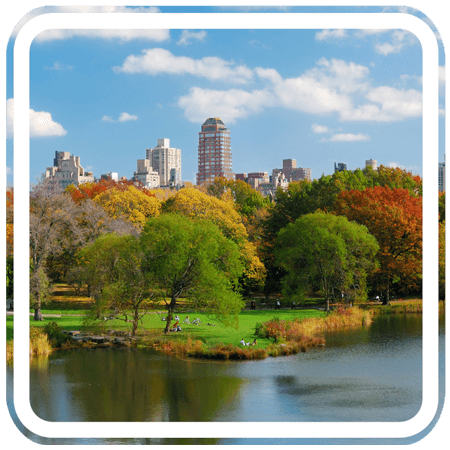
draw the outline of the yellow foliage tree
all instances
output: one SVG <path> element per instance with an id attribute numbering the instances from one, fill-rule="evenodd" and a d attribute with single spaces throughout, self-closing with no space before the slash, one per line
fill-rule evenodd
<path id="1" fill-rule="evenodd" d="M 149 218 L 158 216 L 161 212 L 161 203 L 156 197 L 147 195 L 133 186 L 128 186 L 127 190 L 120 190 L 116 188 L 110 189 L 95 197 L 94 201 L 101 205 L 110 216 L 116 218 L 120 218 L 131 222 L 141 230 Z"/>
<path id="2" fill-rule="evenodd" d="M 237 244 L 240 250 L 241 257 L 245 267 L 244 271 L 244 275 L 251 280 L 257 283 L 263 281 L 265 276 L 265 268 L 257 255 L 255 243 L 249 242 L 249 237 L 241 217 L 234 207 L 234 200 L 230 195 L 224 194 L 221 199 L 207 195 L 206 193 L 194 188 L 184 188 L 177 192 L 177 194 L 169 199 L 165 205 L 165 211 L 179 213 L 193 219 L 202 220 L 209 220 L 218 226 L 224 236 L 228 238 Z"/>

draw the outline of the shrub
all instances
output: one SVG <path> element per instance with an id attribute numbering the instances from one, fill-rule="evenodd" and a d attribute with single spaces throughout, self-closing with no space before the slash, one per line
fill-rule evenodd
<path id="1" fill-rule="evenodd" d="M 50 354 L 52 350 L 47 334 L 40 328 L 36 327 L 30 327 L 30 356 L 35 356 L 44 355 L 46 356 Z"/>
<path id="2" fill-rule="evenodd" d="M 57 348 L 61 347 L 69 341 L 70 337 L 62 332 L 62 328 L 55 322 L 50 322 L 44 327 L 44 331 L 48 337 L 51 343 L 52 347 Z"/>

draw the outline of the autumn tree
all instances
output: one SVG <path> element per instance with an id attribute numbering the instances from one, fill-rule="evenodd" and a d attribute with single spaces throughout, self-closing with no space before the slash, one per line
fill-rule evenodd
<path id="1" fill-rule="evenodd" d="M 208 220 L 191 219 L 179 214 L 164 214 L 159 217 L 150 219 L 145 226 L 140 238 L 144 264 L 144 269 L 149 275 L 152 281 L 152 288 L 166 304 L 168 314 L 165 331 L 169 331 L 174 311 L 180 297 L 190 297 L 195 309 L 202 308 L 217 316 L 225 323 L 233 322 L 243 306 L 242 299 L 236 291 L 237 282 L 242 273 L 243 268 L 238 247 L 232 240 L 226 238 L 215 224 Z"/>
<path id="2" fill-rule="evenodd" d="M 76 254 L 80 248 L 93 242 L 100 236 L 106 233 L 129 234 L 137 235 L 138 231 L 131 223 L 123 220 L 110 217 L 100 205 L 91 199 L 87 199 L 74 205 L 74 215 L 71 219 L 71 225 L 66 231 L 63 241 L 60 242 L 61 248 L 59 252 L 53 253 L 48 256 L 45 266 L 46 271 L 52 281 L 64 281 L 74 285 L 81 285 L 77 275 Z M 70 197 L 68 196 L 67 200 L 70 201 Z"/>
<path id="3" fill-rule="evenodd" d="M 269 206 L 267 219 L 264 223 L 261 244 L 263 260 L 268 272 L 266 283 L 266 289 L 275 289 L 279 286 L 280 278 L 283 274 L 277 268 L 273 267 L 273 246 L 279 231 L 305 214 L 313 213 L 319 210 L 329 212 L 334 212 L 339 195 L 343 192 L 351 190 L 360 191 L 378 186 L 391 189 L 398 188 L 407 190 L 412 197 L 420 197 L 422 189 L 422 182 L 421 178 L 399 168 L 392 168 L 381 166 L 375 171 L 368 167 L 362 170 L 336 172 L 331 175 L 323 176 L 316 180 L 311 181 L 305 180 L 290 183 L 287 189 L 278 188 L 275 195 L 275 201 Z"/>
<path id="4" fill-rule="evenodd" d="M 124 190 L 114 187 L 94 197 L 94 201 L 103 207 L 107 214 L 114 218 L 131 222 L 140 230 L 149 218 L 154 217 L 159 215 L 161 211 L 161 204 L 154 195 L 149 195 L 131 185 Z"/>
<path id="5" fill-rule="evenodd" d="M 122 192 L 127 191 L 130 186 L 134 187 L 144 194 L 151 197 L 155 197 L 155 194 L 148 189 L 142 186 L 141 184 L 126 180 L 115 181 L 115 180 L 102 178 L 100 181 L 88 182 L 76 185 L 74 184 L 67 186 L 66 190 L 77 204 L 87 199 L 94 199 L 99 195 L 109 190 L 114 189 Z"/>
<path id="6" fill-rule="evenodd" d="M 378 245 L 375 239 L 368 231 L 366 227 L 350 222 L 344 217 L 319 212 L 302 216 L 279 233 L 275 246 L 275 253 L 276 263 L 282 266 L 286 273 L 282 281 L 283 295 L 302 301 L 308 292 L 318 287 L 325 299 L 327 312 L 329 309 L 330 300 L 335 290 L 343 293 L 350 302 L 357 300 L 366 300 L 367 290 L 366 282 L 367 276 L 376 266 L 374 257 L 378 249 Z"/>
<path id="7" fill-rule="evenodd" d="M 226 237 L 236 243 L 239 249 L 244 268 L 243 276 L 248 282 L 256 285 L 263 282 L 265 275 L 265 269 L 257 254 L 255 243 L 250 242 L 248 234 L 241 217 L 235 208 L 233 199 L 229 196 L 224 196 L 220 199 L 206 194 L 196 189 L 190 188 L 186 188 L 180 190 L 176 195 L 167 200 L 162 211 L 181 214 L 189 218 L 199 220 L 208 220 L 214 223 Z"/>
<path id="8" fill-rule="evenodd" d="M 142 254 L 139 239 L 131 235 L 120 235 L 113 233 L 102 235 L 92 243 L 79 250 L 77 256 L 82 278 L 88 286 L 89 293 L 95 301 L 92 312 L 96 319 L 111 318 L 121 320 L 132 324 L 132 336 L 135 336 L 139 323 L 150 308 L 149 301 L 151 297 L 149 277 L 142 267 Z"/>
<path id="9" fill-rule="evenodd" d="M 392 288 L 395 286 L 398 291 L 405 293 L 419 289 L 422 276 L 422 198 L 413 195 L 406 189 L 391 189 L 387 187 L 376 186 L 362 191 L 354 190 L 342 192 L 339 196 L 334 212 L 337 214 L 344 215 L 350 220 L 366 226 L 370 232 L 377 240 L 380 248 L 377 255 L 380 266 L 371 278 L 373 288 L 383 292 L 384 303 L 389 303 Z"/>
<path id="10" fill-rule="evenodd" d="M 69 233 L 70 228 L 73 226 L 73 219 L 75 216 L 76 205 L 64 193 L 54 194 L 49 194 L 41 184 L 33 190 L 30 196 L 30 263 L 31 267 L 30 280 L 30 293 L 33 299 L 34 309 L 34 320 L 42 320 L 41 306 L 48 297 L 46 294 L 49 281 L 45 269 L 45 264 L 50 255 L 54 255 L 59 254 L 62 250 L 62 244 Z"/>
<path id="11" fill-rule="evenodd" d="M 439 300 L 445 300 L 445 222 L 440 222 L 439 225 Z"/>
<path id="12" fill-rule="evenodd" d="M 264 197 L 247 183 L 241 180 L 229 180 L 225 178 L 217 178 L 212 182 L 206 184 L 205 189 L 207 194 L 215 197 L 221 199 L 225 193 L 229 193 L 234 201 L 236 209 L 240 214 L 246 218 L 251 218 L 257 211 L 266 207 L 270 204 L 270 199 Z"/>
<path id="13" fill-rule="evenodd" d="M 120 234 L 128 233 L 135 228 L 120 220 L 110 218 L 101 207 L 88 199 L 78 204 L 72 200 L 70 194 L 64 191 L 53 184 L 44 182 L 35 186 L 30 195 L 30 258 L 31 272 L 30 277 L 32 281 L 31 290 L 35 311 L 35 320 L 42 320 L 41 307 L 44 299 L 43 295 L 46 291 L 45 285 L 52 279 L 65 276 L 72 270 L 74 264 L 76 251 L 81 247 L 93 241 L 101 234 L 114 231 Z"/>
<path id="14" fill-rule="evenodd" d="M 14 206 L 14 192 L 12 188 L 8 188 L 6 194 L 6 293 L 7 299 L 13 299 L 14 291 L 14 263 L 13 250 L 14 228 L 13 224 Z"/>

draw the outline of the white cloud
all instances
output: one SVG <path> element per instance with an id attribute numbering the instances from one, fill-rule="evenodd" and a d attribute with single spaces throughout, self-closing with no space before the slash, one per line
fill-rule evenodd
<path id="1" fill-rule="evenodd" d="M 51 114 L 43 111 L 37 112 L 30 108 L 29 112 L 30 138 L 40 137 L 59 136 L 64 136 L 68 132 L 58 123 L 53 121 Z M 14 132 L 14 99 L 7 99 L 6 112 L 7 110 L 7 137 L 12 139 Z"/>
<path id="2" fill-rule="evenodd" d="M 322 142 L 357 142 L 366 141 L 370 140 L 370 136 L 364 134 L 358 133 L 359 134 L 343 133 L 338 133 L 340 134 L 335 134 L 329 138 L 323 138 L 319 141 Z"/>
<path id="3" fill-rule="evenodd" d="M 326 126 L 319 125 L 316 123 L 314 124 L 313 124 L 311 128 L 314 133 L 319 134 L 329 133 L 332 131 Z"/>
<path id="4" fill-rule="evenodd" d="M 420 117 L 422 114 L 422 93 L 414 89 L 402 90 L 386 86 L 381 86 L 376 88 L 371 89 L 367 95 L 367 98 L 374 103 L 380 104 L 382 112 L 389 115 L 394 120 L 399 120 L 410 117 Z"/>
<path id="5" fill-rule="evenodd" d="M 111 117 L 106 115 L 102 117 L 102 121 L 111 122 L 111 123 L 118 122 L 123 122 L 139 120 L 137 119 L 139 118 L 135 115 L 130 115 L 129 113 L 123 112 L 122 112 L 117 120 L 115 120 Z"/>
<path id="6" fill-rule="evenodd" d="M 180 98 L 177 105 L 185 110 L 185 116 L 192 122 L 200 122 L 206 117 L 218 116 L 226 123 L 233 123 L 239 118 L 244 118 L 251 114 L 260 112 L 265 107 L 273 106 L 275 101 L 274 95 L 266 90 L 256 90 L 251 92 L 235 89 L 224 91 L 211 90 L 194 87 L 190 89 L 189 94 Z"/>
<path id="7" fill-rule="evenodd" d="M 189 45 L 192 43 L 191 40 L 196 40 L 204 43 L 207 33 L 203 30 L 199 32 L 192 32 L 187 30 L 183 30 L 179 40 L 177 43 L 179 45 Z"/>
<path id="8" fill-rule="evenodd" d="M 438 73 L 439 78 L 439 82 L 440 88 L 443 88 L 445 84 L 445 66 L 439 66 Z"/>
<path id="9" fill-rule="evenodd" d="M 34 42 L 43 42 L 55 40 L 69 39 L 75 37 L 110 39 L 118 38 L 123 41 L 128 41 L 136 39 L 148 40 L 158 42 L 167 41 L 170 37 L 170 31 L 166 29 L 143 29 L 139 30 L 113 29 L 104 30 L 96 29 L 79 29 L 75 30 L 63 29 L 55 29 L 53 30 L 47 30 L 37 35 Z M 46 12 L 59 13 L 132 13 L 136 12 L 143 13 L 158 13 L 161 11 L 156 7 L 146 7 L 130 8 L 123 6 L 60 6 L 56 7 L 50 7 L 46 8 Z"/>
<path id="10" fill-rule="evenodd" d="M 68 70 L 72 70 L 73 68 L 73 66 L 66 65 L 55 62 L 53 66 L 49 67 L 45 66 L 44 69 L 47 70 L 54 70 L 59 71 Z"/>
<path id="11" fill-rule="evenodd" d="M 207 114 L 214 114 L 215 108 L 225 110 L 224 117 L 228 117 L 229 122 L 271 106 L 277 106 L 317 115 L 337 114 L 342 121 L 363 121 L 390 122 L 420 116 L 422 112 L 422 93 L 412 89 L 406 91 L 384 86 L 373 88 L 367 80 L 370 73 L 368 67 L 333 59 L 329 61 L 322 57 L 316 66 L 297 78 L 283 79 L 275 69 L 256 68 L 254 72 L 259 78 L 268 82 L 268 87 L 263 90 L 248 92 L 233 89 L 228 91 L 206 90 L 199 88 L 191 89 L 190 94 L 181 98 L 177 105 L 185 109 L 185 114 L 188 120 L 199 121 L 206 111 L 211 111 Z"/>
<path id="12" fill-rule="evenodd" d="M 138 56 L 131 55 L 126 58 L 122 66 L 113 68 L 114 72 L 135 73 L 143 73 L 151 75 L 167 74 L 180 75 L 186 74 L 206 78 L 213 81 L 220 80 L 240 84 L 246 83 L 252 79 L 253 75 L 253 71 L 245 66 L 237 66 L 234 62 L 226 61 L 217 57 L 205 57 L 197 60 L 183 56 L 175 56 L 170 51 L 160 48 L 142 50 L 143 54 Z"/>
<path id="13" fill-rule="evenodd" d="M 397 162 L 389 162 L 388 164 L 387 162 L 387 167 L 392 168 L 397 168 L 408 171 L 409 172 L 413 172 L 413 173 L 417 172 L 421 170 L 422 169 L 416 166 L 405 166 Z"/>
<path id="14" fill-rule="evenodd" d="M 391 122 L 413 117 L 419 117 L 422 113 L 422 92 L 413 89 L 401 90 L 387 86 L 372 87 L 369 80 L 370 72 L 368 67 L 341 60 L 321 58 L 314 67 L 295 78 L 284 79 L 275 69 L 258 67 L 252 70 L 245 66 L 237 66 L 234 62 L 215 57 L 205 57 L 198 60 L 182 56 L 176 56 L 162 48 L 146 49 L 140 56 L 131 55 L 126 58 L 122 66 L 113 68 L 117 72 L 131 73 L 190 75 L 211 80 L 218 80 L 240 84 L 248 83 L 254 79 L 255 75 L 262 81 L 268 82 L 266 88 L 249 92 L 233 89 L 223 91 L 204 89 L 199 87 L 191 88 L 189 94 L 180 98 L 178 105 L 185 110 L 185 115 L 189 120 L 196 121 L 207 111 L 214 115 L 215 108 L 226 111 L 220 115 L 228 118 L 229 122 L 272 106 L 277 106 L 317 115 L 326 115 L 337 114 L 342 121 L 362 121 Z"/>
<path id="15" fill-rule="evenodd" d="M 332 30 L 326 29 L 316 33 L 315 38 L 315 39 L 320 41 L 327 40 L 341 39 L 347 37 L 347 31 L 344 29 L 338 29 Z"/>
<path id="16" fill-rule="evenodd" d="M 118 121 L 120 122 L 133 121 L 138 120 L 138 117 L 135 115 L 131 115 L 125 112 L 123 112 L 119 117 Z"/>
<path id="17" fill-rule="evenodd" d="M 399 53 L 405 46 L 410 45 L 414 42 L 415 38 L 410 32 L 402 30 L 396 30 L 392 32 L 391 37 L 392 41 L 390 42 L 379 43 L 375 44 L 375 51 L 380 54 L 386 56 L 392 53 Z"/>
<path id="18" fill-rule="evenodd" d="M 9 167 L 7 165 L 6 170 L 6 175 L 11 175 L 13 174 L 13 170 Z"/>

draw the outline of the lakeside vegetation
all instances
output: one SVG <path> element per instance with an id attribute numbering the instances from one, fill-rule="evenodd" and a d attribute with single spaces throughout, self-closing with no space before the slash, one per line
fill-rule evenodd
<path id="1" fill-rule="evenodd" d="M 123 345 L 136 348 L 150 348 L 169 354 L 185 357 L 226 360 L 260 359 L 304 352 L 311 348 L 327 346 L 323 336 L 324 331 L 345 329 L 344 328 L 369 325 L 374 316 L 385 314 L 416 314 L 422 312 L 422 300 L 416 299 L 392 301 L 391 305 L 364 305 L 347 309 L 343 305 L 337 306 L 333 312 L 327 314 L 323 309 L 323 299 L 309 299 L 310 306 L 321 309 L 273 309 L 243 310 L 238 316 L 238 321 L 236 327 L 227 327 L 219 322 L 215 322 L 211 315 L 190 312 L 188 304 L 184 304 L 183 311 L 179 313 L 183 332 L 164 333 L 165 324 L 162 320 L 164 314 L 159 311 L 147 315 L 142 321 L 139 333 L 134 340 L 126 339 Z M 99 334 L 129 336 L 129 328 L 126 323 L 115 320 L 104 322 L 89 330 L 86 327 L 86 315 L 88 302 L 77 296 L 55 295 L 54 301 L 48 306 L 52 308 L 43 310 L 44 321 L 35 322 L 30 316 L 30 357 L 42 355 L 47 356 L 55 349 L 90 348 L 95 345 L 91 342 L 75 342 L 61 331 L 66 330 Z M 7 319 L 7 359 L 10 364 L 13 360 L 13 319 L 10 315 Z M 201 325 L 186 324 L 182 323 L 186 316 L 201 319 Z M 56 293 L 74 293 L 67 287 L 62 285 L 57 287 Z M 247 344 L 257 340 L 257 346 L 243 346 L 239 344 L 242 338 Z M 444 312 L 444 303 L 440 302 L 440 312 Z M 104 347 L 114 344 L 105 343 L 100 345 Z"/>
<path id="2" fill-rule="evenodd" d="M 39 329 L 46 325 L 46 332 L 53 347 L 73 345 L 70 339 L 63 339 L 62 330 L 108 334 L 130 334 L 129 345 L 152 346 L 162 351 L 202 357 L 242 358 L 295 352 L 323 344 L 319 335 L 326 329 L 368 324 L 372 316 L 387 313 L 420 313 L 422 306 L 414 302 L 402 302 L 398 307 L 392 298 L 420 297 L 422 284 L 422 179 L 402 169 L 381 167 L 376 171 L 369 169 L 339 172 L 311 181 L 291 182 L 286 189 L 278 189 L 275 195 L 264 197 L 244 181 L 219 179 L 202 186 L 188 186 L 164 196 L 131 182 L 106 180 L 60 189 L 57 184 L 39 183 L 30 194 L 30 304 L 33 325 Z M 7 192 L 7 294 L 13 295 L 13 190 Z M 445 221 L 445 194 L 439 194 L 440 260 L 440 288 L 445 284 Z M 171 333 L 178 313 L 202 320 L 202 326 L 180 323 L 183 332 Z M 257 338 L 258 348 L 239 348 L 239 341 L 250 342 Z M 375 299 L 384 306 L 371 304 Z"/>

